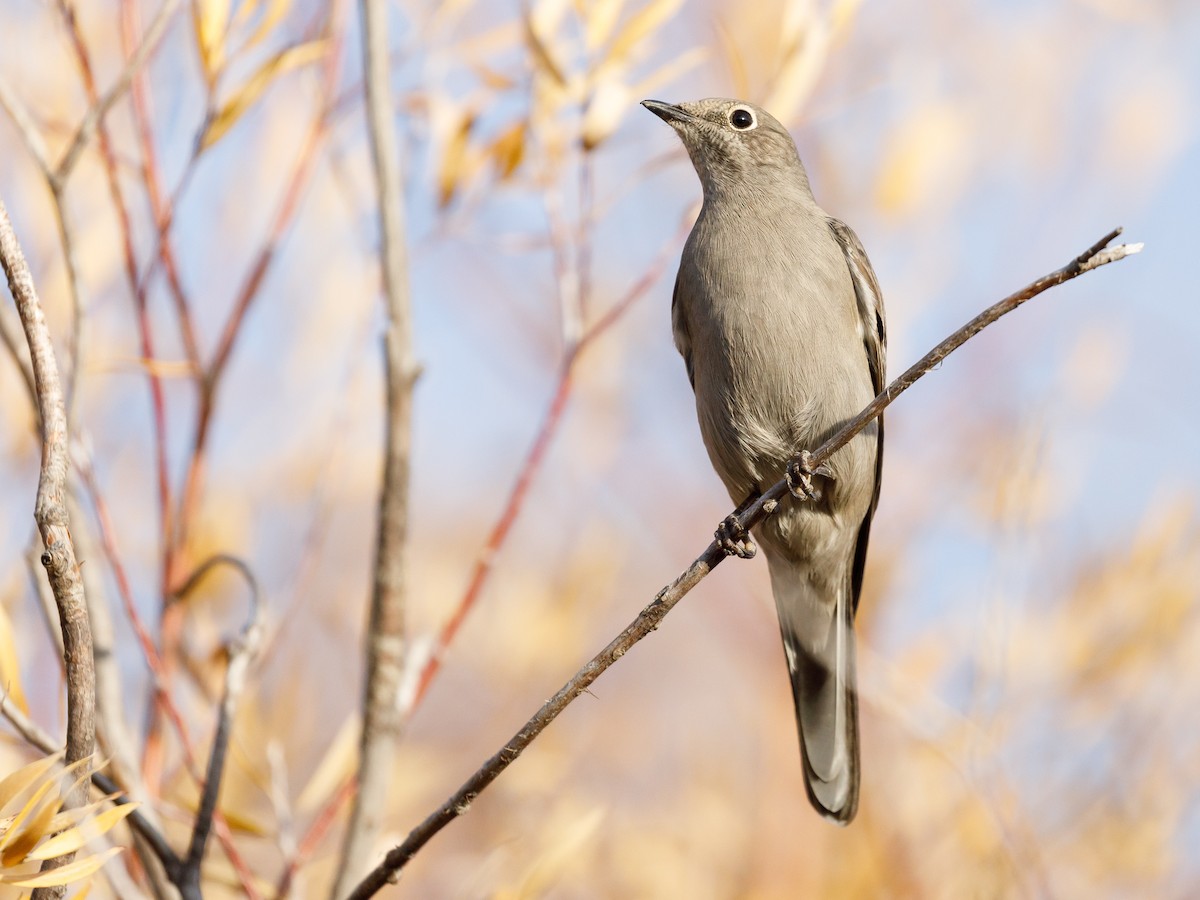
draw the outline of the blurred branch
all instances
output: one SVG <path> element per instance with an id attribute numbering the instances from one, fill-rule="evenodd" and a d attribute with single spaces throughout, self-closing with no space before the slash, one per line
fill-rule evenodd
<path id="1" fill-rule="evenodd" d="M 134 77 L 150 57 L 164 33 L 171 16 L 179 5 L 179 0 L 165 0 L 136 50 L 131 54 L 122 71 L 112 86 L 101 96 L 93 97 L 88 110 L 65 153 L 53 173 L 54 180 L 61 183 L 66 181 L 99 124 L 110 109 L 127 91 Z M 66 2 L 61 2 L 60 6 L 73 36 L 78 35 L 73 8 Z"/>
<path id="2" fill-rule="evenodd" d="M 313 174 L 318 150 L 329 130 L 329 107 L 336 90 L 343 44 L 343 9 L 345 0 L 335 0 L 328 8 L 325 31 L 329 44 L 323 67 L 321 95 L 316 112 L 289 174 L 283 194 L 262 243 L 235 299 L 233 309 L 225 322 L 211 361 L 203 374 L 194 435 L 175 530 L 170 542 L 175 550 L 185 547 L 189 524 L 197 506 L 218 388 L 248 312 L 256 299 Z M 168 209 L 173 210 L 185 182 L 181 182 Z M 160 225 L 160 239 L 170 225 L 170 219 Z"/>
<path id="3" fill-rule="evenodd" d="M 554 391 L 530 448 L 520 466 L 504 505 L 475 560 L 466 588 L 427 652 L 410 654 L 399 698 L 403 722 L 407 722 L 423 700 L 441 667 L 449 648 L 479 599 L 496 561 L 524 507 L 526 497 L 560 424 L 571 394 L 573 369 L 584 350 L 617 322 L 659 279 L 691 228 L 697 209 L 693 206 L 685 213 L 675 236 L 665 244 L 642 276 L 610 307 L 591 324 L 561 364 Z M 341 806 L 355 796 L 356 778 L 352 775 L 339 785 L 316 816 L 300 841 L 295 858 L 290 861 L 279 883 L 279 896 L 286 894 L 299 867 L 319 844 Z"/>
<path id="4" fill-rule="evenodd" d="M 250 609 L 246 623 L 240 635 L 230 646 L 222 701 L 219 707 L 217 725 L 209 758 L 208 768 L 187 853 L 177 883 L 185 900 L 201 900 L 201 868 L 208 838 L 212 829 L 227 753 L 233 718 L 237 703 L 244 689 L 249 667 L 260 644 L 263 630 L 262 609 L 258 584 L 247 564 L 239 558 L 225 554 L 217 554 L 200 565 L 172 599 L 181 600 L 217 565 L 229 565 L 239 571 L 250 587 Z"/>
<path id="5" fill-rule="evenodd" d="M 497 753 L 485 762 L 455 793 L 413 830 L 350 894 L 348 900 L 364 900 L 398 879 L 400 871 L 427 842 L 449 823 L 466 812 L 477 796 L 495 780 L 565 708 L 635 644 L 656 629 L 666 614 L 726 556 L 715 540 L 691 565 L 647 605 L 633 622 L 570 679 Z M 1038 294 L 1099 267 L 1141 251 L 1142 243 L 1105 248 L 1122 232 L 1118 228 L 1067 264 L 993 305 L 941 342 L 899 377 L 847 424 L 810 454 L 797 456 L 812 468 L 824 463 L 886 409 L 893 401 L 971 337 Z M 786 479 L 781 479 L 737 517 L 744 528 L 751 529 L 773 513 L 789 491 Z"/>
<path id="6" fill-rule="evenodd" d="M 164 195 L 163 181 L 151 129 L 151 115 L 145 68 L 139 68 L 134 74 L 130 87 L 135 128 L 142 155 L 141 172 L 146 193 L 158 232 L 155 261 L 162 263 L 175 307 L 183 346 L 195 378 L 199 379 L 201 372 L 200 352 L 188 300 L 183 288 L 169 233 L 169 223 L 175 210 L 175 200 Z M 122 42 L 131 59 L 136 51 L 130 52 L 139 28 L 139 5 L 133 0 L 121 0 L 121 26 Z M 149 287 L 149 278 L 141 278 L 136 288 L 139 304 L 145 303 L 144 296 Z M 189 173 L 199 156 L 194 151 L 187 164 Z"/>
<path id="7" fill-rule="evenodd" d="M 156 706 L 162 710 L 176 731 L 183 754 L 185 771 L 198 783 L 202 782 L 193 744 L 182 716 L 168 691 L 163 661 L 135 604 L 131 586 L 116 545 L 116 536 L 103 495 L 100 491 L 90 461 L 83 457 L 77 468 L 91 501 L 103 550 L 150 675 Z M 257 896 L 253 888 L 253 876 L 232 841 L 231 833 L 220 814 L 215 813 L 217 835 L 248 896 Z M 214 564 L 227 563 L 241 569 L 255 592 L 253 578 L 240 560 L 219 554 L 196 570 L 184 585 L 185 590 L 176 593 L 176 599 L 191 590 L 197 582 Z M 177 875 L 168 868 L 168 876 L 178 885 Z"/>
<path id="8" fill-rule="evenodd" d="M 686 212 L 674 237 L 665 244 L 645 272 L 612 307 L 591 324 L 564 360 L 554 392 L 535 437 L 514 481 L 504 506 L 474 564 L 467 588 L 439 633 L 433 647 L 421 667 L 411 699 L 407 701 L 405 716 L 409 716 L 421 702 L 438 671 L 445 654 L 478 599 L 500 553 L 523 507 L 526 495 L 557 430 L 570 395 L 573 369 L 583 351 L 618 321 L 622 315 L 658 281 L 692 226 L 696 210 L 694 206 Z"/>
<path id="9" fill-rule="evenodd" d="M 286 180 L 283 195 L 269 224 L 267 232 L 235 299 L 233 309 L 226 320 L 211 361 L 201 375 L 194 429 L 181 491 L 171 530 L 165 537 L 163 595 L 170 594 L 180 568 L 180 559 L 187 546 L 189 531 L 198 509 L 219 386 L 249 310 L 257 298 L 281 244 L 294 219 L 316 166 L 317 152 L 328 132 L 328 106 L 337 84 L 343 41 L 343 2 L 335 2 L 327 6 L 325 30 L 328 46 L 323 66 L 321 96 L 307 133 Z M 164 610 L 161 626 L 163 652 L 173 650 L 181 639 L 180 609 L 169 607 Z M 159 223 L 159 242 L 163 241 L 170 226 L 170 216 L 193 169 L 190 162 L 167 210 L 168 220 Z M 162 753 L 162 738 L 157 717 L 152 722 L 147 738 L 147 751 L 158 754 Z M 218 837 L 225 833 L 218 819 Z"/>
<path id="10" fill-rule="evenodd" d="M 144 302 L 135 302 L 140 357 L 148 363 L 145 367 L 149 388 L 154 427 L 156 466 L 161 522 L 164 534 L 169 533 L 170 487 L 167 453 L 166 401 L 161 378 L 155 366 L 156 348 L 151 320 Z M 138 272 L 132 224 L 119 174 L 114 147 L 103 118 L 99 116 L 91 128 L 79 132 L 80 137 L 94 129 L 98 133 L 100 153 L 114 210 L 119 222 L 125 273 L 131 291 L 137 299 Z M 92 109 L 99 109 L 105 103 L 99 92 L 91 59 L 72 6 L 67 0 L 58 0 L 58 6 L 68 32 L 85 91 Z M 82 302 L 76 291 L 73 295 L 73 307 L 77 328 L 82 325 Z M 64 253 L 70 263 L 72 252 L 65 228 L 60 224 Z M 70 153 L 59 170 L 69 172 Z M 129 79 L 119 79 L 123 91 L 129 84 Z M 126 70 L 131 78 L 136 69 L 127 65 Z M 63 178 L 56 175 L 53 183 L 63 184 Z"/>
<path id="11" fill-rule="evenodd" d="M 384 468 L 379 504 L 373 592 L 366 634 L 367 659 L 357 792 L 344 839 L 334 891 L 337 897 L 364 874 L 381 830 L 388 797 L 395 750 L 402 726 L 400 684 L 405 668 L 406 543 L 409 526 L 409 499 L 412 399 L 418 368 L 414 360 L 402 176 L 391 95 L 388 50 L 387 3 L 383 0 L 362 0 L 363 59 L 367 115 L 381 243 L 380 251 L 387 321 L 384 342 L 386 389 Z"/>
<path id="12" fill-rule="evenodd" d="M 66 670 L 67 710 L 66 764 L 91 757 L 95 744 L 95 678 L 90 626 L 83 584 L 69 529 L 69 515 L 66 503 L 66 480 L 69 467 L 66 407 L 52 343 L 32 276 L 15 235 L 4 204 L 0 200 L 0 259 L 25 332 L 35 377 L 42 428 L 42 456 L 34 517 L 45 547 L 41 558 L 55 597 L 63 639 Z M 86 789 L 80 787 L 66 799 L 69 804 L 82 803 L 86 797 Z M 61 865 L 70 860 L 70 856 L 48 861 L 43 868 Z M 38 889 L 50 891 L 40 896 L 62 896 L 57 889 Z"/>

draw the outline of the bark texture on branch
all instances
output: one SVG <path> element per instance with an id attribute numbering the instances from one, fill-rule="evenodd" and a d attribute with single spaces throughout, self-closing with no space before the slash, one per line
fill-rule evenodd
<path id="1" fill-rule="evenodd" d="M 384 341 L 386 388 L 384 466 L 379 502 L 373 590 L 366 636 L 367 663 L 357 792 L 344 841 L 333 896 L 343 894 L 366 870 L 383 824 L 396 746 L 403 726 L 400 693 L 405 667 L 406 546 L 408 529 L 412 396 L 418 369 L 413 356 L 411 313 L 400 158 L 390 86 L 386 0 L 365 0 L 361 3 L 366 111 L 375 181 L 386 326 Z"/>
<path id="2" fill-rule="evenodd" d="M 23 328 L 30 351 L 41 425 L 42 453 L 34 516 L 44 547 L 41 557 L 55 599 L 63 641 L 67 695 L 66 764 L 92 756 L 95 742 L 95 675 L 91 632 L 83 582 L 70 534 L 66 486 L 69 464 L 69 441 L 65 400 L 53 347 L 39 298 L 4 204 L 0 200 L 0 258 Z M 66 801 L 74 806 L 86 801 L 87 783 L 80 785 Z M 49 897 L 63 895 L 59 889 L 39 889 L 34 896 Z M 65 864 L 71 857 L 48 861 L 47 866 Z"/>

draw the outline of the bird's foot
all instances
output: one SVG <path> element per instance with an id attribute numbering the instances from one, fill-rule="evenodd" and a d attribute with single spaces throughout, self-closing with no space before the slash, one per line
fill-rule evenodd
<path id="1" fill-rule="evenodd" d="M 806 450 L 800 452 L 797 458 L 789 461 L 785 473 L 788 488 L 792 495 L 799 500 L 809 500 L 817 503 L 821 498 L 822 493 L 821 489 L 814 485 L 813 478 L 819 476 L 832 480 L 834 476 L 831 469 L 827 465 L 823 464 L 814 469 L 811 465 L 811 454 Z"/>
<path id="2" fill-rule="evenodd" d="M 727 555 L 734 555 L 744 559 L 749 559 L 754 557 L 757 551 L 757 546 L 745 528 L 741 525 L 736 514 L 731 514 L 718 525 L 714 536 L 717 543 Z"/>

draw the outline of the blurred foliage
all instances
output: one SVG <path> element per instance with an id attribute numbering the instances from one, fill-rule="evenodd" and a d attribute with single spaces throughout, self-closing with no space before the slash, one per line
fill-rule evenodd
<path id="1" fill-rule="evenodd" d="M 1200 10 L 1183 0 L 928 4 L 801 0 L 532 0 L 528 3 L 394 3 L 394 72 L 408 186 L 418 355 L 411 614 L 412 653 L 422 653 L 455 607 L 572 348 L 651 267 L 700 193 L 677 143 L 636 101 L 736 94 L 762 102 L 792 125 L 821 203 L 862 235 L 888 297 L 894 373 L 988 302 L 1063 262 L 1116 223 L 1148 246 L 1142 257 L 1052 293 L 983 335 L 889 412 L 889 453 L 861 615 L 865 779 L 859 820 L 842 832 L 816 819 L 804 799 L 786 678 L 763 565 L 728 562 L 556 724 L 405 872 L 399 893 L 412 897 L 1189 896 L 1199 891 L 1200 684 L 1197 369 L 1192 360 L 1200 322 L 1190 264 L 1200 163 Z M 111 519 L 111 547 L 100 542 L 96 497 L 83 490 L 78 535 L 94 601 L 112 610 L 125 716 L 140 741 L 153 685 L 123 602 L 114 561 L 128 574 L 131 604 L 157 636 L 164 610 L 164 516 L 159 504 L 148 377 L 163 379 L 167 476 L 178 501 L 194 447 L 198 384 L 159 251 L 151 184 L 170 202 L 170 236 L 203 362 L 211 359 L 263 248 L 269 257 L 213 405 L 212 431 L 178 565 L 224 550 L 248 560 L 262 585 L 274 631 L 238 714 L 221 806 L 237 845 L 267 895 L 354 763 L 361 648 L 381 447 L 376 242 L 354 15 L 300 0 L 197 0 L 177 10 L 146 72 L 146 119 L 157 162 L 150 167 L 130 97 L 107 116 L 119 202 L 94 140 L 64 191 L 85 309 L 77 435 Z M 390 838 L 415 825 L 705 545 L 728 503 L 702 452 L 685 375 L 669 340 L 670 268 L 573 366 L 563 422 L 481 598 L 411 722 L 396 766 Z M 62 729 L 59 665 L 26 562 L 38 452 L 34 416 L 15 365 L 0 359 L 0 673 L 12 698 L 48 729 Z M 88 108 L 58 5 L 5 0 L 0 77 L 56 160 Z M 240 582 L 214 575 L 181 605 L 179 639 L 160 647 L 189 739 L 204 759 L 228 640 L 244 616 Z M 70 353 L 71 299 L 51 198 L 10 112 L 0 116 L 1 191 L 31 262 L 61 358 Z M 74 8 L 101 92 L 113 83 L 157 4 L 127 1 Z M 170 728 L 146 789 L 175 847 L 185 842 L 199 791 Z M 321 896 L 332 878 L 341 822 L 301 855 L 292 894 Z M 278 235 L 272 225 L 308 135 L 316 135 L 313 175 Z M 206 897 L 244 894 L 225 854 L 214 844 L 206 862 Z M 145 291 L 155 359 L 140 344 L 124 237 Z M 335 90 L 323 110 L 325 69 L 342 49 Z M 0 776 L 27 762 L 13 737 Z M 100 874 L 91 895 L 129 896 Z"/>

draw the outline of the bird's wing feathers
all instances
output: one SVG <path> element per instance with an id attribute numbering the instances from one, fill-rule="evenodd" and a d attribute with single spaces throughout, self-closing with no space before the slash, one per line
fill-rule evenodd
<path id="1" fill-rule="evenodd" d="M 829 226 L 845 257 L 854 288 L 862 327 L 864 347 L 874 390 L 877 395 L 884 390 L 886 375 L 886 322 L 882 296 L 875 273 L 860 240 L 849 226 L 837 219 L 829 218 Z M 852 571 L 852 594 L 856 611 L 862 585 L 870 527 L 879 498 L 882 470 L 884 430 L 882 416 L 876 420 L 877 440 L 875 483 L 870 507 L 862 523 L 856 543 L 854 563 Z"/>
<path id="2" fill-rule="evenodd" d="M 886 323 L 881 291 L 875 274 L 862 244 L 851 228 L 838 219 L 829 218 L 829 226 L 844 255 L 851 275 L 863 328 L 864 342 L 874 390 L 877 395 L 885 387 L 886 337 Z"/>
<path id="3" fill-rule="evenodd" d="M 681 278 L 677 274 L 672 300 L 672 328 L 676 347 L 684 361 L 689 380 L 694 390 L 695 386 L 694 369 L 692 357 L 691 338 L 687 323 L 679 297 L 680 291 Z"/>

